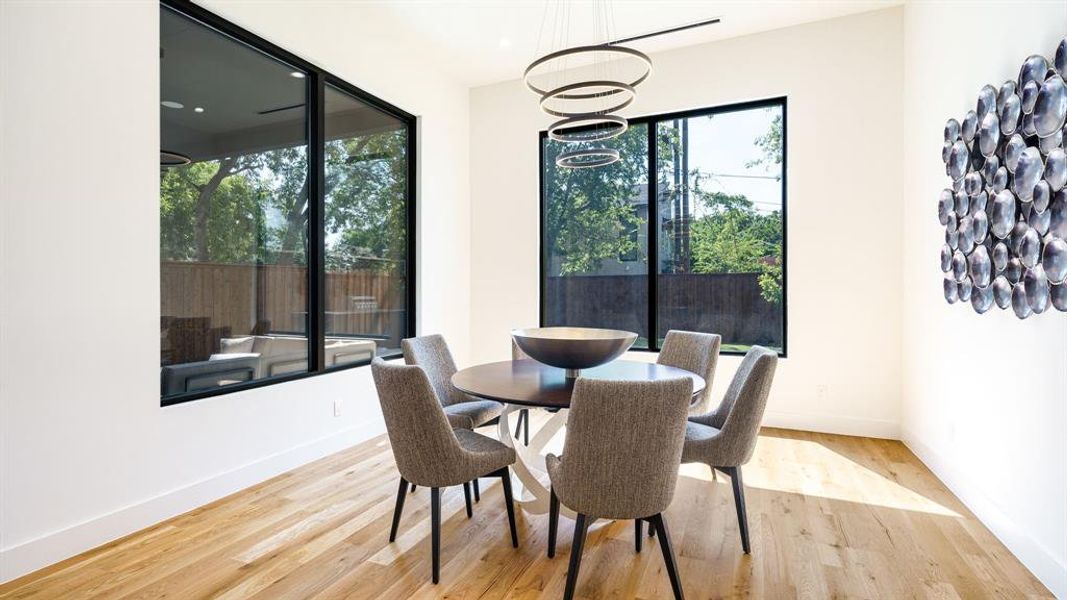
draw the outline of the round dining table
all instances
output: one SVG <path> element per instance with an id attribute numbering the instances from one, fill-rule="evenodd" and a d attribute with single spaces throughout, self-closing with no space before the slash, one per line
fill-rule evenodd
<path id="1" fill-rule="evenodd" d="M 451 380 L 456 388 L 474 397 L 499 401 L 506 406 L 498 421 L 498 433 L 500 441 L 513 448 L 518 456 L 513 468 L 519 485 L 515 495 L 516 502 L 528 512 L 534 514 L 548 513 L 549 492 L 544 450 L 560 430 L 565 427 L 575 380 L 566 377 L 563 369 L 549 366 L 531 359 L 521 359 L 482 364 L 461 370 L 454 374 Z M 692 380 L 694 397 L 702 393 L 706 385 L 704 379 L 697 374 L 679 368 L 637 361 L 616 360 L 601 366 L 582 370 L 580 378 L 639 381 L 651 381 L 687 377 Z M 516 443 L 511 434 L 510 414 L 529 408 L 543 408 L 553 413 L 546 423 L 534 433 L 528 446 Z M 562 512 L 570 514 L 565 507 L 561 507 Z"/>

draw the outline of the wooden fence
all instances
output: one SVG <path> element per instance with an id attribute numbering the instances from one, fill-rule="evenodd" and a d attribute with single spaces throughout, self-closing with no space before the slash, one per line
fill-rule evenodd
<path id="1" fill-rule="evenodd" d="M 163 261 L 161 265 L 161 314 L 165 317 L 208 317 L 212 327 L 230 327 L 234 336 L 255 331 L 304 332 L 307 307 L 307 270 L 303 266 L 227 264 L 173 261 Z M 392 336 L 393 321 L 402 323 L 406 296 L 404 278 L 371 270 L 356 270 L 344 272 L 327 272 L 325 282 L 327 333 Z"/>
<path id="2" fill-rule="evenodd" d="M 723 336 L 723 343 L 764 345 L 782 347 L 783 310 L 762 298 L 757 273 L 731 273 L 727 274 L 661 274 L 657 282 L 659 317 L 657 327 L 661 338 L 670 329 L 714 332 Z M 617 328 L 637 332 L 647 338 L 648 306 L 648 281 L 645 275 L 623 275 L 619 276 L 585 276 L 549 277 L 546 289 L 546 325 L 561 325 Z"/>

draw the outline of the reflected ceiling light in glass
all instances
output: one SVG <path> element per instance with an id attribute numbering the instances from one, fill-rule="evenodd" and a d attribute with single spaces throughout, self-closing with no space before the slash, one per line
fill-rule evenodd
<path id="1" fill-rule="evenodd" d="M 297 79 L 304 79 L 306 78 L 306 74 L 302 72 L 296 71 L 290 72 L 290 76 Z"/>
<path id="2" fill-rule="evenodd" d="M 166 100 L 161 101 L 161 105 L 167 108 L 174 109 L 183 109 L 185 104 L 176 101 Z"/>

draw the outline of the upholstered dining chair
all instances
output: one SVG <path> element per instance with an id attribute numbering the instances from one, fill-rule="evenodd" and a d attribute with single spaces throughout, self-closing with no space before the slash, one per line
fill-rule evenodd
<path id="1" fill-rule="evenodd" d="M 509 467 L 517 459 L 514 450 L 498 441 L 466 429 L 455 429 L 449 425 L 431 381 L 421 366 L 390 364 L 377 357 L 372 363 L 372 372 L 384 417 L 391 446 L 400 476 L 399 485 L 389 539 L 390 543 L 395 540 L 409 483 L 431 488 L 431 524 L 432 582 L 438 584 L 440 569 L 441 488 L 463 484 L 466 493 L 468 482 L 480 477 L 501 477 L 513 548 L 518 546 Z M 467 494 L 467 517 L 471 516 L 470 500 Z"/>
<path id="2" fill-rule="evenodd" d="M 496 401 L 474 398 L 455 388 L 451 382 L 451 378 L 458 370 L 444 337 L 438 334 L 403 339 L 401 344 L 406 365 L 419 365 L 423 368 L 440 400 L 449 423 L 455 428 L 472 429 L 492 422 L 503 412 L 503 405 Z"/>
<path id="3" fill-rule="evenodd" d="M 554 557 L 560 502 L 577 513 L 564 599 L 571 599 L 575 592 L 585 537 L 591 519 L 601 518 L 635 520 L 636 548 L 640 552 L 642 522 L 647 522 L 658 531 L 661 549 L 675 598 L 684 597 L 663 511 L 669 506 L 675 490 L 686 426 L 686 417 L 692 394 L 692 382 L 689 378 L 655 381 L 614 381 L 577 378 L 574 386 L 562 458 L 549 454 L 545 462 L 551 482 L 548 557 Z"/>
<path id="4" fill-rule="evenodd" d="M 730 477 L 732 485 L 743 550 L 747 554 L 751 553 L 741 467 L 750 460 L 753 454 L 777 364 L 777 353 L 764 347 L 753 346 L 747 353 L 735 374 L 720 406 L 712 412 L 688 418 L 682 463 L 700 462 Z"/>
<path id="5" fill-rule="evenodd" d="M 524 408 L 519 410 L 519 415 L 514 436 L 516 440 L 519 439 L 521 432 L 523 435 L 523 444 L 529 446 L 529 409 Z M 531 359 L 518 345 L 512 337 L 511 341 L 512 351 L 512 361 Z"/>
<path id="6" fill-rule="evenodd" d="M 704 378 L 706 385 L 702 394 L 695 398 L 690 407 L 690 415 L 702 415 L 710 411 L 711 389 L 721 345 L 721 335 L 675 330 L 669 330 L 658 355 L 657 364 L 676 367 L 695 373 Z"/>

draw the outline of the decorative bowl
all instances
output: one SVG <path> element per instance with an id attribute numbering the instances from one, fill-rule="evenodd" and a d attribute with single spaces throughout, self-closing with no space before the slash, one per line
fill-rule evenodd
<path id="1" fill-rule="evenodd" d="M 577 377 L 582 369 L 591 368 L 610 362 L 628 350 L 636 340 L 639 335 L 628 331 L 604 329 L 571 327 L 543 327 L 512 330 L 512 336 L 519 348 L 536 361 L 567 370 L 566 377 Z"/>

